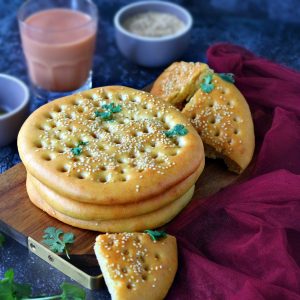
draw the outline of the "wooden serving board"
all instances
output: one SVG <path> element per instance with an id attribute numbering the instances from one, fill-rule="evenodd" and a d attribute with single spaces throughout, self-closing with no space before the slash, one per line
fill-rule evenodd
<path id="1" fill-rule="evenodd" d="M 38 256 L 82 285 L 90 289 L 97 289 L 103 285 L 103 278 L 93 250 L 94 241 L 96 236 L 100 233 L 73 227 L 53 218 L 32 204 L 27 194 L 26 187 L 26 171 L 24 165 L 20 163 L 7 171 L 0 176 L 0 231 L 4 232 L 28 248 Z M 204 201 L 205 198 L 217 192 L 222 188 L 248 177 L 248 170 L 239 176 L 233 173 L 229 172 L 223 162 L 207 159 L 204 170 L 197 182 L 194 195 L 192 201 Z M 42 238 L 44 229 L 50 226 L 62 229 L 65 232 L 71 232 L 75 234 L 75 242 L 69 250 L 70 256 L 70 260 L 63 255 L 58 256 L 42 245 Z"/>
<path id="2" fill-rule="evenodd" d="M 0 231 L 1 229 L 23 245 L 27 247 L 27 238 L 30 237 L 41 243 L 44 229 L 50 226 L 62 229 L 65 232 L 73 232 L 76 237 L 76 241 L 70 250 L 71 254 L 75 260 L 85 260 L 88 265 L 91 261 L 88 256 L 94 257 L 93 246 L 97 232 L 86 230 L 76 228 L 63 223 L 51 217 L 33 205 L 30 201 L 27 194 L 25 185 L 26 179 L 26 171 L 22 163 L 20 163 L 7 171 L 0 176 Z M 229 185 L 238 180 L 242 179 L 241 177 L 228 171 L 221 161 L 206 160 L 206 165 L 204 171 L 197 182 L 193 201 L 200 201 L 204 198 L 215 193 L 222 188 Z"/>

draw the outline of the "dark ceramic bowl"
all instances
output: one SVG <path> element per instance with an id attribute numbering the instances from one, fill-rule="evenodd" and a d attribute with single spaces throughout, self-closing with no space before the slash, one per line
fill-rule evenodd
<path id="1" fill-rule="evenodd" d="M 0 74 L 0 109 L 6 111 L 0 114 L 0 147 L 4 146 L 16 139 L 19 130 L 24 121 L 28 114 L 29 102 L 29 91 L 27 87 L 23 82 L 16 78 L 5 74 Z"/>
<path id="2" fill-rule="evenodd" d="M 148 67 L 155 67 L 164 66 L 180 58 L 187 48 L 189 44 L 190 34 L 193 22 L 191 14 L 187 10 L 180 6 L 167 1 L 141 1 L 125 6 L 118 11 L 115 16 L 114 19 L 116 42 L 121 53 L 127 58 L 137 64 Z M 124 28 L 123 24 L 126 19 L 136 14 L 150 11 L 160 12 L 173 14 L 179 18 L 185 25 L 184 29 L 174 34 L 163 37 L 148 37 L 140 36 L 130 32 Z"/>

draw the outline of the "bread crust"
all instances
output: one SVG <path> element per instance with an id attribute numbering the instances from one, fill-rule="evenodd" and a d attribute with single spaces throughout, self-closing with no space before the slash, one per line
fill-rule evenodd
<path id="1" fill-rule="evenodd" d="M 246 100 L 237 88 L 231 83 L 224 80 L 216 73 L 205 64 L 199 64 L 203 65 L 202 70 L 199 75 L 197 64 L 182 63 L 174 63 L 162 73 L 154 83 L 154 87 L 150 92 L 170 103 L 180 107 L 184 115 L 188 117 L 200 135 L 205 147 L 205 156 L 212 158 L 222 158 L 228 166 L 230 170 L 237 173 L 241 173 L 249 164 L 253 156 L 255 145 L 254 128 L 250 110 Z M 209 91 L 205 91 L 200 88 L 202 81 L 209 73 L 212 77 L 213 90 Z M 185 69 L 182 67 L 187 65 L 191 68 L 194 68 L 199 80 L 190 80 L 189 76 L 190 70 L 184 80 Z M 173 92 L 187 90 L 194 90 L 193 95 L 187 97 L 184 92 L 176 96 L 179 101 L 174 101 Z M 173 93 L 157 88 L 168 84 L 172 86 Z M 196 81 L 198 88 L 194 89 Z"/>
<path id="2" fill-rule="evenodd" d="M 96 220 L 100 221 L 105 220 L 128 218 L 145 214 L 155 211 L 169 204 L 187 192 L 195 183 L 202 171 L 204 166 L 204 162 L 195 172 L 183 181 L 162 194 L 146 201 L 120 205 L 102 205 L 90 203 L 82 203 L 62 196 L 56 193 L 44 185 L 27 172 L 27 180 L 31 182 L 37 192 L 43 199 L 47 203 L 56 210 L 70 217 L 83 220 Z"/>
<path id="3" fill-rule="evenodd" d="M 94 203 L 105 205 L 132 203 L 153 198 L 163 193 L 195 172 L 204 159 L 203 143 L 191 124 L 180 112 L 170 105 L 148 93 L 121 86 L 111 86 L 89 90 L 53 101 L 36 110 L 27 120 L 21 128 L 18 138 L 18 147 L 21 158 L 27 170 L 31 174 L 46 186 L 62 196 L 81 202 Z M 95 110 L 101 110 L 101 105 L 112 103 L 116 105 L 121 105 L 123 111 L 113 114 L 113 121 L 103 121 L 95 116 Z M 183 124 L 188 130 L 188 135 L 171 138 L 165 136 L 164 132 L 177 124 Z M 77 156 L 72 155 L 71 150 L 82 141 L 89 144 L 81 147 L 82 153 Z"/>
<path id="4" fill-rule="evenodd" d="M 166 101 L 179 108 L 183 108 L 181 107 L 184 106 L 184 102 L 188 101 L 194 94 L 198 88 L 201 78 L 201 74 L 210 69 L 206 64 L 180 61 L 182 62 L 175 62 L 168 67 L 156 80 L 152 86 L 151 93 L 162 98 Z"/>
<path id="5" fill-rule="evenodd" d="M 44 211 L 49 215 L 61 221 L 72 226 L 95 231 L 104 232 L 125 232 L 144 231 L 142 230 L 157 228 L 167 223 L 171 220 L 189 203 L 192 198 L 194 190 L 194 186 L 188 190 L 189 191 L 171 203 L 155 211 L 139 216 L 128 218 L 110 220 L 96 221 L 95 220 L 91 221 L 76 219 L 61 213 L 50 206 L 42 197 L 31 183 L 31 181 L 27 180 L 26 185 L 28 195 L 32 203 Z"/>
<path id="6" fill-rule="evenodd" d="M 247 167 L 251 160 L 254 152 L 255 142 L 253 122 L 248 104 L 243 96 L 233 84 L 225 81 L 218 76 L 214 74 L 213 81 L 215 88 L 208 94 L 199 89 L 186 105 L 182 112 L 189 118 L 200 135 L 203 142 L 206 146 L 206 155 L 211 158 L 219 157 L 224 159 L 230 170 L 235 172 L 240 173 Z"/>

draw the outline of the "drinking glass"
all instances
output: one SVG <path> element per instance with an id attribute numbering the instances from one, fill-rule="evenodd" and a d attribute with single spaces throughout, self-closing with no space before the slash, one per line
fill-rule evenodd
<path id="1" fill-rule="evenodd" d="M 20 8 L 18 12 L 18 19 L 23 50 L 33 91 L 36 96 L 46 100 L 50 100 L 64 96 L 87 89 L 92 88 L 92 64 L 96 38 L 98 14 L 97 8 L 93 2 L 89 0 L 27 0 Z"/>

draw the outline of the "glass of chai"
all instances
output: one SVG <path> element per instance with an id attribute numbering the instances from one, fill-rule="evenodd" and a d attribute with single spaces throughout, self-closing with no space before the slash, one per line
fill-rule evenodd
<path id="1" fill-rule="evenodd" d="M 57 98 L 87 89 L 92 88 L 92 64 L 96 38 L 98 13 L 95 4 L 90 0 L 27 0 L 20 8 L 18 12 L 18 18 L 23 49 L 34 94 L 38 97 L 48 101 Z"/>

